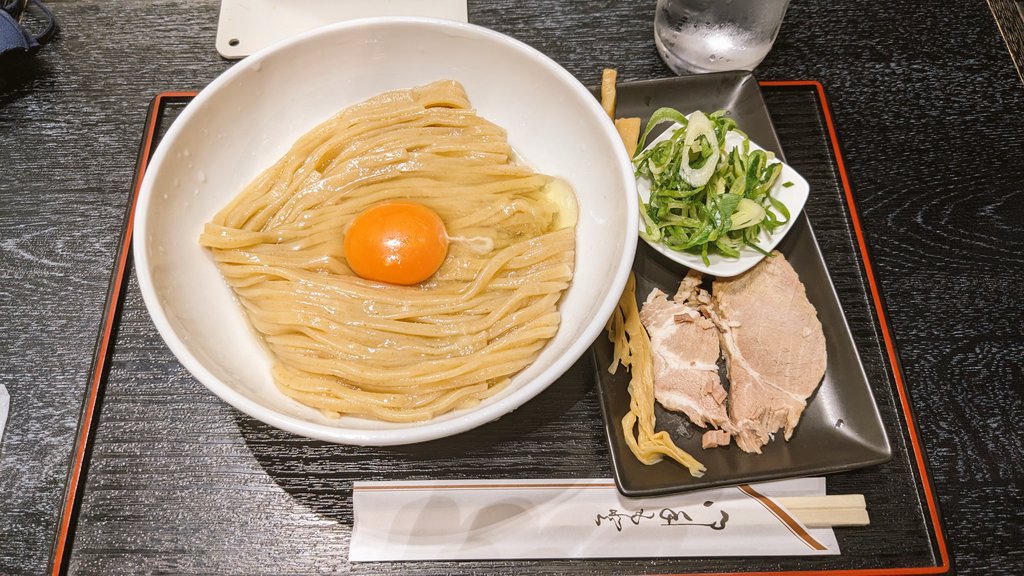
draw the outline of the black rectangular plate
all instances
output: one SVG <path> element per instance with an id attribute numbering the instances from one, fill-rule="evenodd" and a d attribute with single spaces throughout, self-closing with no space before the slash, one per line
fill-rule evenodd
<path id="1" fill-rule="evenodd" d="M 654 465 L 643 465 L 633 456 L 625 442 L 621 421 L 629 406 L 628 371 L 607 372 L 612 358 L 612 344 L 605 338 L 598 339 L 593 348 L 600 397 L 615 479 L 620 491 L 630 497 L 646 497 L 713 487 L 776 479 L 827 474 L 888 462 L 892 453 L 879 411 L 835 290 L 806 213 L 801 213 L 795 226 L 778 246 L 798 273 L 822 323 L 827 345 L 828 362 L 824 379 L 809 403 L 792 438 L 787 443 L 779 432 L 760 455 L 744 453 L 736 445 L 706 450 L 700 447 L 701 429 L 691 425 L 684 414 L 669 412 L 656 405 L 657 430 L 667 430 L 678 445 L 701 461 L 708 470 L 701 478 L 692 477 L 686 469 L 668 458 Z M 641 117 L 644 123 L 653 111 L 666 105 L 682 112 L 726 110 L 754 142 L 784 158 L 780 144 L 756 80 L 750 72 L 732 72 L 623 84 L 618 87 L 617 117 Z M 636 297 L 641 304 L 655 287 L 672 295 L 687 268 L 668 259 L 640 241 L 633 269 L 637 280 Z"/>

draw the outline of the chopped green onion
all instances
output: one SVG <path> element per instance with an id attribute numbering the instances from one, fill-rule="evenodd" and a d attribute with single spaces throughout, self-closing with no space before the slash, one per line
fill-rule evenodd
<path id="1" fill-rule="evenodd" d="M 705 264 L 709 264 L 708 253 L 713 251 L 730 258 L 739 258 L 741 248 L 750 247 L 759 252 L 765 252 L 757 243 L 762 231 L 770 233 L 790 220 L 790 213 L 784 204 L 772 196 L 771 192 L 782 171 L 782 165 L 774 160 L 774 153 L 752 148 L 749 139 L 722 110 L 706 115 L 698 110 L 688 117 L 672 108 L 660 108 L 651 116 L 640 141 L 645 142 L 655 127 L 664 122 L 674 122 L 680 126 L 668 137 L 647 148 L 641 148 L 633 158 L 636 177 L 650 181 L 650 198 L 645 202 L 641 201 L 642 237 L 649 241 L 663 244 L 671 249 L 701 254 Z M 726 152 L 726 135 L 733 131 L 743 138 L 743 143 Z M 792 186 L 789 181 L 781 186 Z"/>

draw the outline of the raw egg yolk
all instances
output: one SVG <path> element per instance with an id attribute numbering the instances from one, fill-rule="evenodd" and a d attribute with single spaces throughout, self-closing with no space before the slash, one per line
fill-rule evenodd
<path id="1" fill-rule="evenodd" d="M 353 219 L 344 237 L 345 257 L 352 271 L 364 279 L 402 285 L 412 285 L 424 281 L 435 273 L 446 257 L 448 246 L 448 238 L 444 224 L 437 213 L 423 205 L 410 202 L 386 202 L 368 208 Z"/>

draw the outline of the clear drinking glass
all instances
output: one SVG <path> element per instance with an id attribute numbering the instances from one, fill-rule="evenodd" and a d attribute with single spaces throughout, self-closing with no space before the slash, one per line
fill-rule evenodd
<path id="1" fill-rule="evenodd" d="M 731 70 L 753 70 L 764 58 L 773 46 L 790 0 L 657 0 L 654 28 L 655 42 L 662 59 L 676 74 L 699 73 Z"/>

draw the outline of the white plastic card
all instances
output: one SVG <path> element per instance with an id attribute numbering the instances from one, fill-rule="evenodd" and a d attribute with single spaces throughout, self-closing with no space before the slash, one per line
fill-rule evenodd
<path id="1" fill-rule="evenodd" d="M 9 409 L 10 398 L 6 388 L 4 385 L 0 385 L 0 441 L 2 441 L 5 426 Z"/>
<path id="2" fill-rule="evenodd" d="M 466 22 L 468 18 L 466 0 L 222 0 L 216 42 L 216 47 L 221 56 L 228 59 L 239 59 L 286 38 L 328 24 L 358 18 L 384 16 L 405 16 L 428 17 Z"/>

